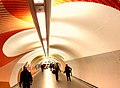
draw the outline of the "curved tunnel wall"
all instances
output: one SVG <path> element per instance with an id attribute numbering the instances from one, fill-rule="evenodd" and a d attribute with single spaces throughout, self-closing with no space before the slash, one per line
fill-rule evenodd
<path id="1" fill-rule="evenodd" d="M 24 57 L 20 58 L 19 62 L 18 60 L 17 63 L 15 62 L 17 61 L 13 61 L 17 64 L 15 65 L 12 71 L 9 83 L 10 83 L 10 87 L 12 87 L 18 83 L 19 82 L 18 78 L 19 80 L 18 76 L 19 78 L 19 74 L 21 67 L 23 67 L 26 63 L 27 62 L 28 66 L 29 64 L 31 69 L 30 70 L 33 75 L 37 72 L 37 69 L 35 68 L 36 64 L 40 62 L 40 61 L 44 59 L 43 57 L 38 58 L 40 57 L 37 58 L 36 55 L 36 53 L 35 54 L 36 51 L 33 52 L 31 52 L 31 56 L 29 52 L 27 59 L 26 57 L 25 59 L 26 56 L 22 56 Z M 65 63 L 62 59 L 64 58 L 59 58 L 61 57 L 57 55 L 53 56 L 55 55 L 51 56 L 53 58 L 58 61 L 61 65 L 61 70 L 64 70 L 65 64 Z M 24 63 L 21 61 L 24 60 Z M 29 62 L 26 61 L 28 61 L 28 60 L 29 58 Z M 37 52 L 37 53 L 41 53 L 39 52 Z"/>
<path id="2" fill-rule="evenodd" d="M 119 88 L 120 78 L 120 50 L 115 51 L 111 52 L 95 55 L 82 58 L 76 58 L 73 60 L 68 61 L 65 63 L 67 63 L 72 67 L 73 71 L 73 76 L 74 76 L 85 81 L 98 87 L 99 88 Z"/>
<path id="3" fill-rule="evenodd" d="M 73 67 L 74 70 L 73 71 L 77 71 L 78 69 L 75 68 L 75 67 L 84 67 L 85 69 L 88 69 L 86 71 L 84 71 L 86 73 L 87 73 L 85 77 L 83 72 L 80 74 L 80 72 L 77 73 L 77 72 L 73 74 L 76 75 L 77 77 L 82 78 L 84 80 L 85 79 L 85 81 L 91 82 L 89 82 L 95 84 L 96 86 L 100 86 L 101 87 L 102 86 L 104 88 L 105 86 L 107 86 L 107 83 L 105 82 L 102 84 L 102 83 L 95 82 L 95 79 L 91 80 L 92 78 L 91 77 L 93 77 L 93 76 L 90 77 L 87 77 L 88 74 L 94 75 L 94 74 L 97 75 L 97 72 L 99 70 L 93 72 L 96 72 L 96 73 L 92 73 L 93 74 L 89 73 L 90 72 L 88 67 L 92 68 L 92 67 L 96 67 L 98 65 L 102 63 L 103 64 L 103 66 L 108 66 L 106 68 L 108 67 L 108 69 L 111 69 L 109 68 L 109 65 L 111 63 L 112 63 L 111 66 L 113 66 L 113 68 L 117 68 L 118 69 L 118 72 L 116 74 L 119 73 L 119 68 L 115 66 L 120 66 L 117 64 L 114 63 L 114 61 L 112 61 L 113 60 L 113 58 L 115 58 L 115 56 L 110 54 L 111 57 L 113 57 L 112 60 L 111 59 L 107 59 L 106 56 L 105 57 L 103 57 L 104 59 L 101 60 L 101 58 L 99 58 L 99 60 L 95 56 L 96 60 L 93 60 L 93 58 L 86 59 L 85 58 L 83 59 L 83 57 L 85 57 L 88 56 L 89 57 L 89 56 L 96 55 L 96 54 L 104 53 L 109 51 L 119 50 L 119 48 L 120 48 L 119 45 L 120 45 L 120 43 L 119 43 L 119 18 L 120 16 L 119 16 L 119 12 L 116 10 L 110 7 L 110 9 L 109 10 L 107 8 L 99 8 L 99 10 L 98 11 L 99 13 L 97 14 L 97 16 L 94 15 L 95 13 L 93 14 L 92 12 L 94 10 L 96 11 L 97 9 L 95 10 L 95 9 L 90 10 L 91 13 L 90 13 L 86 15 L 87 18 L 82 20 L 82 22 L 81 21 L 77 21 L 82 23 L 82 22 L 88 22 L 88 25 L 84 26 L 93 29 L 93 30 L 90 31 L 89 33 L 93 34 L 93 35 L 96 34 L 96 35 L 99 35 L 99 37 L 98 36 L 95 36 L 94 37 L 90 35 L 90 36 L 88 36 L 89 39 L 95 39 L 96 38 L 96 39 L 99 39 L 100 36 L 102 40 L 106 40 L 101 42 L 100 42 L 101 40 L 100 41 L 97 41 L 97 43 L 92 44 L 92 42 L 95 42 L 91 40 L 91 41 L 88 41 L 83 43 L 83 42 L 81 42 L 82 39 L 80 40 L 80 38 L 83 38 L 84 39 L 85 37 L 82 36 L 78 36 L 78 39 L 75 40 L 75 42 L 77 42 L 76 44 L 77 46 L 76 46 L 77 48 L 74 47 L 72 46 L 72 48 L 70 48 L 72 50 L 73 49 L 76 52 L 76 54 L 74 54 L 74 56 L 70 58 L 71 60 L 70 62 L 68 61 L 68 63 L 70 63 L 71 66 Z M 106 21 L 101 21 L 102 19 L 100 19 L 98 20 L 99 17 L 101 17 L 100 15 L 101 15 L 101 13 L 103 11 L 104 14 L 102 14 L 102 15 L 104 15 L 104 20 L 106 18 L 108 19 Z M 72 23 L 71 20 L 68 20 L 64 22 L 68 22 L 73 24 L 73 23 L 76 23 L 76 21 L 75 20 L 72 20 Z M 77 65 L 75 63 L 77 59 L 78 62 L 80 62 L 78 64 L 81 63 L 81 64 L 85 64 L 83 66 L 80 65 Z M 8 59 L 9 58 L 10 59 L 9 57 L 5 57 L 5 60 L 4 61 L 0 61 L 3 62 L 2 66 L 6 64 L 4 63 L 6 59 Z M 99 46 L 100 43 L 104 45 L 102 47 L 98 47 L 96 48 L 94 47 L 96 45 L 96 46 Z M 75 44 L 71 42 L 72 44 L 70 45 L 70 42 L 69 43 L 68 42 L 66 44 L 69 44 L 69 47 L 73 44 Z M 109 64 L 104 65 L 104 62 L 106 61 L 106 63 L 110 62 Z M 116 87 L 117 87 L 117 83 L 120 81 L 117 79 L 117 81 L 116 81 Z M 91 17 L 91 20 L 90 21 L 87 21 L 87 19 Z M 84 46 L 82 47 L 81 45 L 78 44 L 83 44 L 84 45 L 86 44 L 86 46 Z M 106 69 L 102 69 L 102 68 L 100 68 L 100 66 L 97 67 L 105 71 Z M 77 38 L 77 37 L 74 38 L 73 37 L 69 37 L 74 40 L 74 39 Z M 105 11 L 108 11 L 108 14 L 104 13 Z M 96 29 L 98 27 L 98 30 L 96 30 L 94 31 L 94 29 L 93 28 L 95 28 Z M 86 30 L 84 31 L 82 29 L 83 33 L 86 33 Z M 100 24 L 100 25 L 95 25 L 94 23 Z M 11 58 L 12 60 L 9 60 L 11 61 L 16 58 Z M 106 80 L 110 79 L 109 77 L 108 78 L 106 77 Z M 7 82 L 9 80 L 9 77 L 7 78 Z M 90 61 L 91 63 L 87 64 L 87 62 L 89 62 Z M 112 9 L 113 12 L 112 13 L 110 9 Z M 92 19 L 92 17 L 96 17 L 96 18 Z M 79 26 L 77 26 L 79 30 L 80 29 Z M 96 50 L 100 51 L 100 52 L 96 52 Z M 116 79 L 118 77 L 118 75 L 116 75 Z M 110 70 L 107 71 L 112 73 Z M 115 36 L 110 36 L 114 34 Z M 101 24 L 105 24 L 101 26 Z M 101 29 L 105 29 L 105 30 L 101 30 Z M 75 32 L 71 32 L 76 34 Z M 103 72 L 103 73 L 107 73 L 107 72 Z M 84 60 L 82 61 L 81 58 Z M 82 16 L 85 14 L 82 14 Z M 98 42 L 100 42 L 98 45 Z M 118 63 L 119 61 L 116 61 Z M 81 68 L 81 71 L 82 71 L 82 68 Z M 94 68 L 94 69 L 97 69 L 97 68 Z M 114 70 L 114 71 L 117 71 L 117 70 Z M 97 79 L 98 76 L 97 77 L 95 77 Z M 62 26 L 60 25 L 59 27 Z M 94 27 L 92 26 L 95 25 Z M 4 36 L 2 35 L 1 37 Z M 80 75 L 77 74 L 79 73 Z M 105 75 L 103 74 L 104 77 Z M 75 26 L 76 24 L 74 24 Z M 84 24 L 82 24 L 83 26 Z M 69 27 L 67 27 L 68 29 Z M 86 34 L 85 36 L 87 36 Z M 105 37 L 104 35 L 106 35 Z M 80 41 L 78 41 L 79 39 Z M 113 40 L 115 41 L 113 42 Z M 81 47 L 79 47 L 80 45 Z M 69 60 L 68 58 L 67 60 Z M 87 62 L 85 62 L 87 60 Z M 96 64 L 94 62 L 96 62 Z M 80 17 L 83 18 L 83 17 Z M 61 21 L 61 20 L 58 20 Z M 56 30 L 56 27 L 55 30 Z M 85 49 L 88 48 L 88 49 Z M 101 85 L 104 85 L 104 86 Z M 88 46 L 87 45 L 88 44 Z"/>

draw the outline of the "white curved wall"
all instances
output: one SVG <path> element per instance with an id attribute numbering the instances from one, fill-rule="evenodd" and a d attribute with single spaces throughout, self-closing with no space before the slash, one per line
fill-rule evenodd
<path id="1" fill-rule="evenodd" d="M 112 65 L 114 69 L 115 68 L 120 65 L 114 63 L 114 61 L 112 58 L 113 62 L 108 58 L 103 57 L 103 59 L 99 58 L 94 58 L 96 59 L 91 58 L 87 59 L 82 57 L 92 56 L 98 54 L 109 52 L 117 50 L 120 50 L 120 24 L 120 13 L 119 11 L 107 6 L 95 3 L 85 2 L 71 2 L 73 3 L 68 3 L 52 7 L 52 12 L 51 24 L 50 35 L 50 50 L 53 49 L 60 52 L 62 54 L 68 59 L 65 60 L 71 60 L 69 63 L 74 67 L 75 71 L 79 70 L 76 68 L 81 67 L 82 63 L 84 68 L 79 69 L 81 70 L 83 69 L 82 74 L 80 71 L 73 74 L 77 76 L 77 77 L 81 77 L 91 83 L 99 85 L 100 84 L 94 81 L 91 81 L 94 74 L 95 75 L 99 75 L 101 77 L 98 72 L 99 72 L 98 69 L 101 69 L 100 73 L 102 73 L 102 71 L 106 71 L 106 69 L 102 69 L 105 66 L 107 66 L 103 63 L 106 61 L 107 65 L 108 72 L 104 72 L 106 73 L 110 72 L 112 73 L 110 68 L 108 67 Z M 15 79 L 13 76 L 16 74 L 17 75 L 16 69 L 17 63 L 13 71 L 11 78 L 11 84 L 12 86 L 15 82 L 16 81 L 12 81 L 12 77 Z M 30 56 L 27 56 L 25 61 L 21 59 L 20 61 L 23 63 L 28 60 Z M 90 72 L 92 68 L 92 67 L 96 66 L 93 71 L 97 73 L 92 73 Z M 22 45 L 21 47 L 23 50 L 22 49 L 19 53 L 20 55 L 24 50 L 24 49 Z M 88 74 L 87 76 L 88 70 L 90 73 L 89 78 L 87 78 Z M 11 56 L 15 55 L 12 53 L 13 54 L 8 54 L 8 56 L 13 55 Z M 97 76 L 99 78 L 95 79 L 100 82 L 99 77 Z M 28 50 L 33 47 L 34 46 L 30 46 Z M 24 36 L 19 36 L 24 39 Z M 114 58 L 114 55 L 110 56 L 112 55 L 109 56 Z M 99 66 L 97 66 L 102 64 L 104 64 L 105 65 Z M 108 81 L 109 78 L 105 79 L 103 79 Z M 76 62 L 79 64 L 81 64 L 79 65 L 76 64 Z M 102 84 L 106 85 L 105 82 Z M 13 48 L 15 47 L 11 46 L 9 46 Z M 15 51 L 18 49 L 16 47 Z M 18 53 L 15 53 L 16 56 Z M 118 75 L 119 73 L 120 72 L 116 73 Z M 25 44 L 25 40 L 23 45 Z M 104 86 L 100 87 L 104 88 Z M 104 76 L 104 75 L 105 74 L 101 75 Z M 116 81 L 119 82 L 119 81 L 120 80 Z M 18 66 L 20 65 L 19 63 Z"/>
<path id="2" fill-rule="evenodd" d="M 100 54 L 88 57 L 82 58 L 77 59 L 68 61 L 65 63 L 67 63 L 72 67 L 73 71 L 73 76 L 74 76 L 85 81 L 98 87 L 99 88 L 119 88 L 120 86 L 119 87 L 120 79 L 120 50 L 111 52 L 108 53 Z"/>

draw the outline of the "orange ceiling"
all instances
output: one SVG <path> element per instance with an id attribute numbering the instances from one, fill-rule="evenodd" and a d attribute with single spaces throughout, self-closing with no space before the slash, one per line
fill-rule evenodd
<path id="1" fill-rule="evenodd" d="M 18 1 L 14 0 L 1 0 L 2 4 L 3 2 L 4 7 L 1 8 L 3 8 L 3 11 L 5 7 L 5 10 L 6 8 L 8 12 L 14 16 L 18 18 L 28 22 L 32 22 L 32 18 L 30 12 L 29 7 L 27 3 L 27 0 L 16 0 Z M 102 4 L 110 6 L 119 10 L 120 10 L 120 1 L 118 0 L 54 0 L 54 5 L 55 5 L 67 2 L 83 1 L 89 2 L 93 2 Z M 2 17 L 4 17 L 6 15 L 4 11 L 4 13 L 3 15 L 2 13 Z"/>
<path id="2" fill-rule="evenodd" d="M 27 0 L 0 0 L 0 57 L 1 55 L 0 62 L 0 67 L 1 67 L 5 65 L 16 58 L 17 57 L 9 57 L 5 56 L 2 50 L 3 45 L 8 38 L 16 33 L 24 30 L 28 30 L 29 28 L 34 27 L 28 4 L 27 5 Z M 120 10 L 120 1 L 118 0 L 54 0 L 54 5 L 55 5 L 67 2 L 83 1 L 88 2 L 93 2 L 103 4 L 109 6 L 110 6 L 119 10 Z M 24 23 L 25 25 L 24 25 L 20 23 Z M 26 25 L 27 23 L 28 25 L 27 27 Z"/>

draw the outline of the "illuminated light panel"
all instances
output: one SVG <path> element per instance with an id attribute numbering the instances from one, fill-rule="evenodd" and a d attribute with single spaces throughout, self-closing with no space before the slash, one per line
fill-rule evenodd
<path id="1" fill-rule="evenodd" d="M 43 40 L 44 48 L 45 48 L 46 56 L 48 56 L 47 53 L 47 41 L 45 40 Z"/>
<path id="2" fill-rule="evenodd" d="M 43 3 L 45 1 L 43 0 L 34 0 L 34 3 Z"/>
<path id="3" fill-rule="evenodd" d="M 45 13 L 43 12 L 37 12 L 37 16 L 40 28 L 42 38 L 44 39 L 43 42 L 43 44 L 45 49 L 46 57 L 47 55 L 47 46 L 46 35 L 46 31 L 45 18 Z"/>
<path id="4" fill-rule="evenodd" d="M 42 37 L 42 38 L 46 38 L 46 33 L 45 20 L 45 13 L 44 12 L 40 12 L 40 14 L 38 11 L 37 16 L 39 24 Z"/>

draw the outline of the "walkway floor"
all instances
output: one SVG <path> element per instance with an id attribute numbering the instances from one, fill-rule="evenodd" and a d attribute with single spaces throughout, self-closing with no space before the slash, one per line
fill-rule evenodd
<path id="1" fill-rule="evenodd" d="M 94 88 L 89 86 L 90 85 L 85 85 L 84 83 L 77 79 L 71 77 L 72 81 L 71 82 L 66 80 L 66 79 L 65 75 L 61 74 L 59 74 L 59 81 L 56 81 L 54 73 L 53 75 L 51 71 L 49 70 L 51 69 L 46 69 L 46 70 L 43 71 L 45 72 L 40 72 L 34 77 L 32 86 L 30 87 L 33 88 Z"/>

